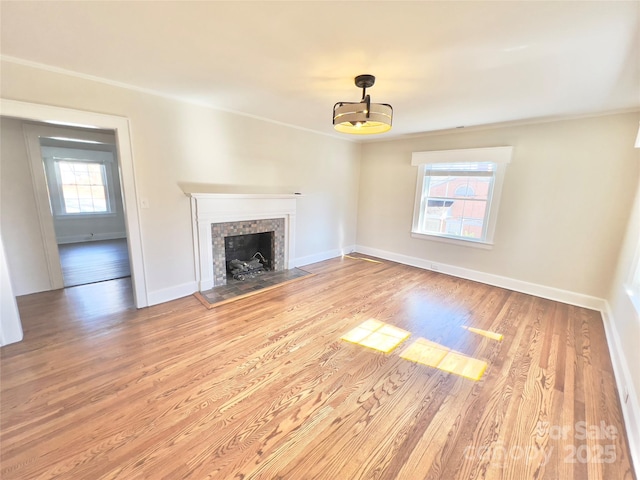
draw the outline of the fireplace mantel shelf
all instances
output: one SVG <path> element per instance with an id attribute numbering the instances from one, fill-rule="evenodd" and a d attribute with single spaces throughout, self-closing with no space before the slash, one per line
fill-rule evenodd
<path id="1" fill-rule="evenodd" d="M 304 195 L 297 193 L 288 194 L 284 193 L 280 194 L 262 193 L 227 193 L 195 192 L 185 192 L 186 196 L 197 199 L 257 199 L 261 198 L 268 199 L 283 199 L 298 198 Z"/>

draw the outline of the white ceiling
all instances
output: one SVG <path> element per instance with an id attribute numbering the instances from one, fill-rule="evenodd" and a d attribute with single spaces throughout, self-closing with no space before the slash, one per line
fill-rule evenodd
<path id="1" fill-rule="evenodd" d="M 82 1 L 4 2 L 0 4 L 1 37 L 0 50 L 5 59 L 34 62 L 141 88 L 226 110 L 247 114 L 332 135 L 331 110 L 336 101 L 359 101 L 361 94 L 352 81 L 357 74 L 370 73 L 377 77 L 376 85 L 368 91 L 373 101 L 394 105 L 394 126 L 384 138 L 428 131 L 526 119 L 551 118 L 630 109 L 640 107 L 640 1 L 515 1 L 511 2 L 463 1 L 294 1 L 108 2 Z"/>

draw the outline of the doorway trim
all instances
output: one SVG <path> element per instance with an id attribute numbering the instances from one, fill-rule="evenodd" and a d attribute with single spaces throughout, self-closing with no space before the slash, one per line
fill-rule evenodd
<path id="1" fill-rule="evenodd" d="M 132 151 L 129 119 L 125 117 L 96 113 L 60 107 L 16 101 L 0 98 L 0 115 L 62 126 L 78 126 L 101 129 L 113 130 L 115 134 L 118 157 L 120 163 L 121 183 L 125 215 L 134 301 L 137 308 L 142 308 L 148 306 L 148 295 L 142 246 L 142 239 L 138 206 L 138 198 L 136 185 Z M 49 259 L 54 249 L 57 257 L 57 244 L 51 245 L 51 240 L 48 235 L 43 235 L 43 242 Z M 42 213 L 40 213 L 40 220 L 42 226 Z"/>

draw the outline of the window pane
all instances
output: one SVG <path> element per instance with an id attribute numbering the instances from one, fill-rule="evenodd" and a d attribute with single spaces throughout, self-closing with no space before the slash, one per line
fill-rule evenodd
<path id="1" fill-rule="evenodd" d="M 93 169 L 90 173 L 89 171 L 90 179 L 90 184 L 93 185 L 101 185 L 103 184 L 102 173 L 99 169 Z"/>
<path id="2" fill-rule="evenodd" d="M 492 179 L 491 177 L 479 177 L 481 178 L 473 177 L 469 177 L 469 187 L 473 189 L 474 193 L 471 197 L 473 198 L 486 200 L 488 197 Z"/>
<path id="3" fill-rule="evenodd" d="M 454 192 L 454 196 L 457 197 L 471 197 L 475 196 L 475 191 L 473 187 L 469 185 L 469 181 L 468 178 L 466 184 L 462 184 L 456 187 Z"/>
<path id="4" fill-rule="evenodd" d="M 107 211 L 106 200 L 104 199 L 94 199 L 94 211 L 99 212 L 105 212 Z"/>
<path id="5" fill-rule="evenodd" d="M 63 195 L 65 199 L 72 199 L 77 198 L 77 189 L 76 185 L 62 185 Z"/>
<path id="6" fill-rule="evenodd" d="M 93 186 L 89 187 L 91 190 L 91 196 L 94 200 L 97 199 L 105 199 L 105 194 L 104 187 L 100 186 Z"/>
<path id="7" fill-rule="evenodd" d="M 459 236 L 460 234 L 462 223 L 459 217 L 453 217 L 448 219 L 447 220 L 445 226 L 444 233 L 455 236 Z"/>
<path id="8" fill-rule="evenodd" d="M 108 206 L 105 179 L 105 169 L 104 165 L 96 163 L 65 161 L 57 161 L 56 164 L 59 170 L 61 182 L 61 189 L 66 213 L 103 213 L 108 212 Z"/>
<path id="9" fill-rule="evenodd" d="M 428 166 L 425 170 L 421 208 L 421 228 L 424 233 L 428 233 L 465 238 L 483 239 L 484 223 L 486 221 L 488 201 L 491 191 L 495 163 L 476 163 L 474 164 L 436 164 Z"/>
<path id="10" fill-rule="evenodd" d="M 433 197 L 447 197 L 452 195 L 454 191 L 457 177 L 429 177 L 430 179 L 428 186 L 427 192 L 428 196 Z"/>
<path id="11" fill-rule="evenodd" d="M 80 211 L 79 201 L 76 199 L 65 199 L 65 211 L 68 213 L 79 213 Z"/>
<path id="12" fill-rule="evenodd" d="M 78 198 L 85 199 L 91 199 L 92 197 L 92 190 L 90 186 L 87 186 L 80 184 L 77 187 L 77 194 Z"/>
<path id="13" fill-rule="evenodd" d="M 83 212 L 90 213 L 94 211 L 93 207 L 93 203 L 92 199 L 82 199 L 82 197 L 79 201 L 80 205 L 80 211 Z"/>

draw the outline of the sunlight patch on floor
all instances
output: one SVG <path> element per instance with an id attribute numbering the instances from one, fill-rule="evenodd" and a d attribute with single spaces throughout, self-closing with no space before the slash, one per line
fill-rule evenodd
<path id="1" fill-rule="evenodd" d="M 383 262 L 376 260 L 371 259 L 362 257 L 356 257 L 348 255 L 343 255 L 343 257 L 356 260 L 360 260 L 367 261 L 373 263 L 383 263 Z"/>
<path id="2" fill-rule="evenodd" d="M 481 379 L 488 366 L 487 362 L 471 357 L 425 338 L 421 337 L 417 339 L 400 354 L 400 358 L 457 375 L 476 381 Z M 412 334 L 410 332 L 375 319 L 368 319 L 339 338 L 345 341 L 386 353 L 391 352 Z M 466 326 L 461 326 L 466 330 L 500 342 L 504 335 L 497 333 Z"/>
<path id="3" fill-rule="evenodd" d="M 385 353 L 389 353 L 410 336 L 410 332 L 374 319 L 369 319 L 353 329 L 341 337 L 342 340 L 377 350 Z"/>
<path id="4" fill-rule="evenodd" d="M 499 333 L 485 330 L 477 329 L 479 328 L 464 326 L 463 324 L 462 328 L 473 333 L 475 333 L 486 337 L 495 340 L 500 341 L 503 339 L 503 335 Z"/>
<path id="5" fill-rule="evenodd" d="M 419 338 L 399 355 L 402 358 L 417 363 L 436 368 L 443 371 L 456 374 L 475 381 L 480 380 L 484 373 L 487 367 L 487 363 L 481 360 L 473 358 L 452 350 L 444 346 L 423 338 Z"/>

